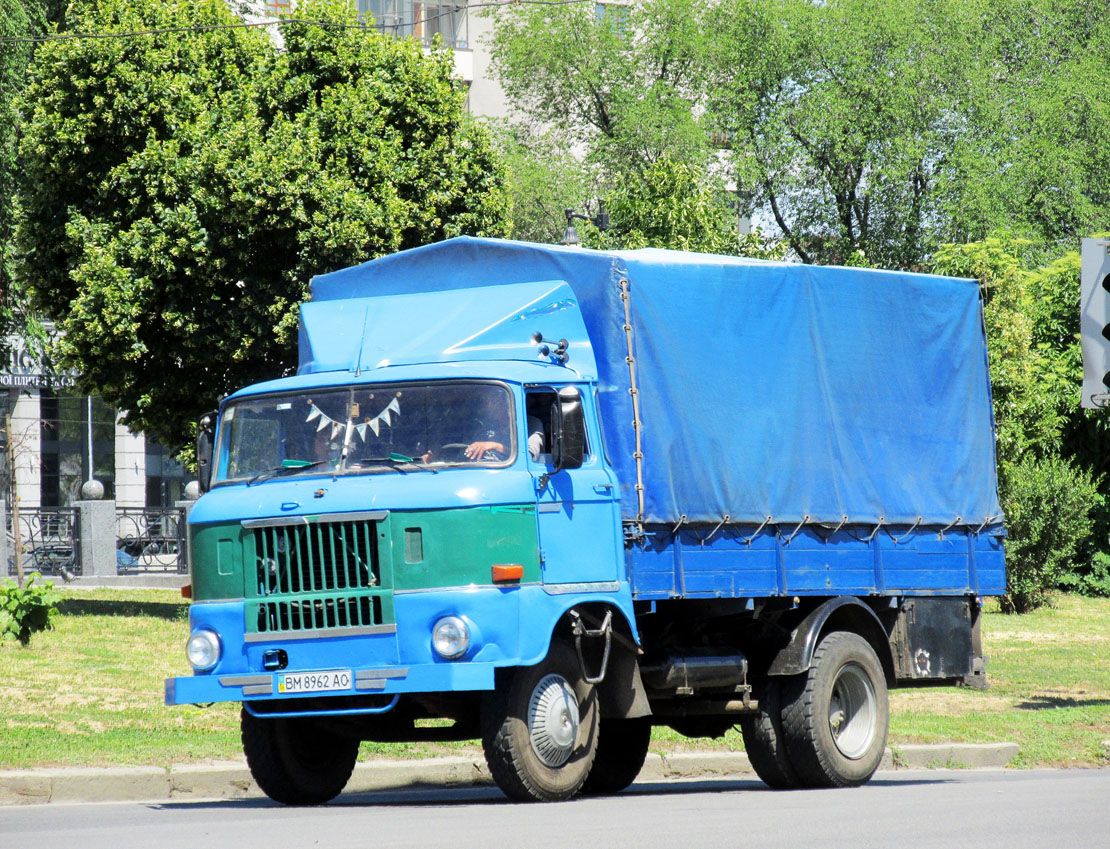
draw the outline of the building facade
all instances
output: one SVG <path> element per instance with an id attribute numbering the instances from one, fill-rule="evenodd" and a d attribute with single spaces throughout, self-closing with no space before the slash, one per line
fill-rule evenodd
<path id="1" fill-rule="evenodd" d="M 75 389 L 75 374 L 49 375 L 21 339 L 9 339 L 11 348 L 8 360 L 0 370 L 0 412 L 6 425 L 1 433 L 0 468 L 3 474 L 5 501 L 10 506 L 13 488 L 24 508 L 66 507 L 79 499 L 81 484 L 93 478 L 104 486 L 106 498 L 115 500 L 119 507 L 145 507 L 168 506 L 181 499 L 189 476 L 166 448 L 131 432 L 121 423 L 121 415 L 98 397 L 79 394 Z"/>

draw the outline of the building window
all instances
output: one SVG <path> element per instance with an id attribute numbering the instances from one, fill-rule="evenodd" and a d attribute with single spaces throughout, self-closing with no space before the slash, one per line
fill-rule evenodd
<path id="1" fill-rule="evenodd" d="M 64 507 L 79 499 L 81 484 L 90 478 L 89 459 L 90 438 L 92 453 L 92 477 L 104 485 L 106 499 L 114 498 L 115 472 L 115 411 L 99 398 L 70 394 L 43 388 L 40 395 L 41 446 L 40 463 L 40 504 L 45 507 Z"/>
<path id="2" fill-rule="evenodd" d="M 292 9 L 292 0 L 265 0 L 265 10 L 266 14 L 274 16 L 286 15 L 290 13 Z"/>
<path id="3" fill-rule="evenodd" d="M 359 13 L 364 22 L 389 35 L 400 38 L 411 37 L 419 40 L 426 45 L 430 45 L 436 36 L 440 36 L 446 46 L 456 49 L 466 49 L 468 45 L 466 6 L 455 3 L 433 2 L 415 2 L 411 0 L 358 0 Z"/>
<path id="4" fill-rule="evenodd" d="M 146 507 L 168 507 L 185 498 L 184 489 L 190 479 L 185 468 L 179 463 L 168 449 L 148 438 L 145 445 L 146 491 Z"/>
<path id="5" fill-rule="evenodd" d="M 628 33 L 629 21 L 630 2 L 616 2 L 609 0 L 609 2 L 595 2 L 595 15 L 598 22 L 609 24 L 616 34 L 623 37 Z"/>

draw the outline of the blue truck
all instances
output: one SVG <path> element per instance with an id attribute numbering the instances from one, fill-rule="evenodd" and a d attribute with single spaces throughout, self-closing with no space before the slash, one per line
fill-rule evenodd
<path id="1" fill-rule="evenodd" d="M 975 281 L 910 273 L 791 264 L 659 250 L 604 251 L 465 237 L 405 251 L 315 278 L 300 315 L 298 372 L 237 391 L 201 422 L 197 443 L 203 493 L 189 514 L 191 675 L 166 680 L 167 705 L 240 702 L 242 741 L 251 772 L 268 796 L 287 804 L 320 804 L 342 792 L 362 741 L 481 740 L 493 780 L 513 799 L 550 801 L 626 788 L 641 770 L 655 724 L 695 737 L 717 737 L 739 724 L 753 769 L 772 788 L 855 786 L 870 779 L 885 752 L 889 687 L 986 682 L 979 624 L 982 597 L 1005 592 L 1002 517 L 997 495 L 993 419 L 980 294 Z"/>

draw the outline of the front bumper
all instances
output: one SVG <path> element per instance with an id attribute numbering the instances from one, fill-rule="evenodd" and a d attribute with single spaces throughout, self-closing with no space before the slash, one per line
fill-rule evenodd
<path id="1" fill-rule="evenodd" d="M 494 687 L 494 663 L 440 664 L 436 663 L 407 667 L 352 667 L 352 686 L 346 690 L 331 690 L 324 692 L 297 694 L 304 697 L 325 697 L 457 691 L 490 690 Z M 170 705 L 231 701 L 240 702 L 289 698 L 279 691 L 279 677 L 295 670 L 284 670 L 280 672 L 222 675 L 202 675 L 165 679 L 165 704 Z M 339 668 L 341 664 L 337 663 L 331 668 Z"/>
<path id="2" fill-rule="evenodd" d="M 165 680 L 165 701 L 168 705 L 281 700 L 291 697 L 279 691 L 280 675 L 330 670 L 351 670 L 351 685 L 348 689 L 296 694 L 297 698 L 368 696 L 493 690 L 496 668 L 535 665 L 546 655 L 555 624 L 566 611 L 580 603 L 604 601 L 617 605 L 630 620 L 631 596 L 627 582 L 605 587 L 605 591 L 562 592 L 536 585 L 509 588 L 469 587 L 429 592 L 397 593 L 395 599 L 398 626 L 390 625 L 361 629 L 359 633 L 322 632 L 295 634 L 257 634 L 245 632 L 244 601 L 198 602 L 190 607 L 190 628 L 208 628 L 219 634 L 224 652 L 212 670 Z M 472 647 L 461 658 L 446 661 L 434 653 L 430 636 L 436 620 L 449 615 L 461 617 L 469 627 Z M 267 670 L 266 654 L 280 650 L 288 661 L 281 670 Z"/>

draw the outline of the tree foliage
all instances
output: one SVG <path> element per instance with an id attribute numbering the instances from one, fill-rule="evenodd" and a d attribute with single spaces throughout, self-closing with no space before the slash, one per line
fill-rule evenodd
<path id="1" fill-rule="evenodd" d="M 492 66 L 521 120 L 558 130 L 570 145 L 580 145 L 608 175 L 623 175 L 637 171 L 665 155 L 681 162 L 704 164 L 709 144 L 692 109 L 704 89 L 703 28 L 706 5 L 692 0 L 647 0 L 629 5 L 611 4 L 598 8 L 595 4 L 533 5 L 524 4 L 490 10 L 493 33 L 491 52 Z"/>
<path id="2" fill-rule="evenodd" d="M 596 212 L 594 205 L 603 184 L 598 170 L 575 155 L 554 131 L 501 121 L 491 123 L 492 136 L 505 167 L 512 200 L 512 235 L 515 239 L 544 243 L 555 243 L 562 239 L 566 227 L 565 209 L 569 208 L 590 214 Z"/>
<path id="3" fill-rule="evenodd" d="M 502 235 L 508 228 L 509 202 L 502 170 L 483 127 L 464 121 L 462 94 L 453 81 L 450 53 L 378 35 L 369 29 L 286 22 L 282 51 L 260 30 L 239 28 L 48 43 L 41 48 L 25 101 L 28 113 L 21 150 L 23 215 L 18 234 L 22 274 L 33 306 L 55 319 L 63 335 L 59 350 L 63 362 L 81 372 L 81 383 L 125 411 L 128 425 L 172 446 L 186 439 L 191 421 L 222 392 L 293 368 L 297 305 L 305 298 L 311 275 L 458 234 Z M 235 21 L 223 0 L 103 0 L 76 12 L 71 27 L 84 33 L 228 24 Z M 348 25 L 356 20 L 346 0 L 310 0 L 298 8 L 305 19 Z"/>
<path id="4" fill-rule="evenodd" d="M 20 111 L 18 105 L 20 95 L 24 87 L 35 44 L 31 39 L 42 36 L 56 25 L 64 10 L 61 0 L 3 0 L 0 4 L 0 352 L 7 352 L 9 335 L 34 336 L 38 329 L 20 307 L 13 285 L 13 239 L 16 219 L 15 188 L 18 169 L 17 154 Z"/>
<path id="5" fill-rule="evenodd" d="M 710 182 L 694 167 L 665 156 L 647 167 L 639 179 L 630 180 L 615 187 L 609 195 L 609 210 L 613 226 L 605 232 L 591 231 L 586 243 L 592 247 L 609 247 L 629 249 L 652 247 L 721 254 L 741 255 L 767 259 L 783 259 L 784 247 L 781 242 L 763 239 L 759 231 L 739 236 L 736 212 L 726 202 L 724 188 Z"/>
<path id="6" fill-rule="evenodd" d="M 886 267 L 923 268 L 940 243 L 983 240 L 1001 227 L 1056 251 L 1071 238 L 1110 225 L 1110 190 L 1104 177 L 1110 165 L 1110 117 L 1104 92 L 1110 85 L 1110 18 L 1095 0 L 725 0 L 705 5 L 686 0 L 641 0 L 617 18 L 608 11 L 599 17 L 591 4 L 557 7 L 516 6 L 494 9 L 494 67 L 518 111 L 563 133 L 607 173 L 633 180 L 664 156 L 716 175 L 720 166 L 749 213 L 781 231 L 798 257 L 811 262 L 860 262 Z M 712 154 L 717 148 L 728 152 L 721 163 Z"/>
<path id="7" fill-rule="evenodd" d="M 1103 515 L 1105 500 L 1099 489 L 1100 477 L 1088 463 L 1077 463 L 1066 441 L 1069 425 L 1082 416 L 1077 406 L 1081 364 L 1077 371 L 1078 255 L 1071 253 L 1045 267 L 1028 271 L 1019 257 L 1029 242 L 996 236 L 977 243 L 941 246 L 936 255 L 934 269 L 941 273 L 978 278 L 982 284 L 996 426 L 1000 499 L 1008 529 L 1006 609 L 1021 613 L 1041 605 L 1068 575 L 1084 571 L 1092 549 L 1089 543 L 1099 515 Z"/>

